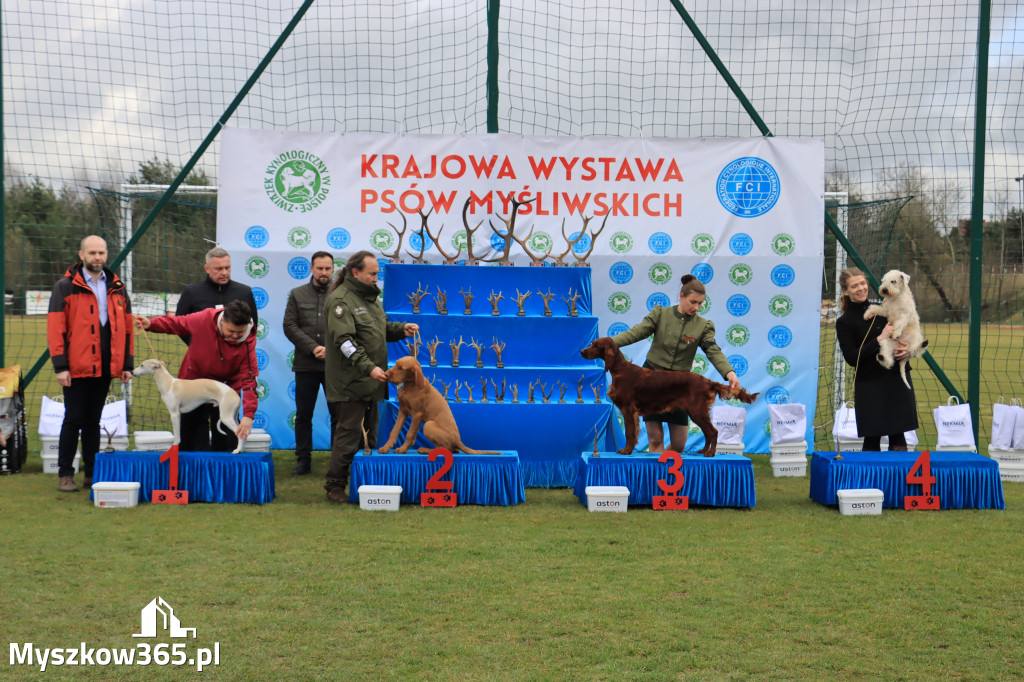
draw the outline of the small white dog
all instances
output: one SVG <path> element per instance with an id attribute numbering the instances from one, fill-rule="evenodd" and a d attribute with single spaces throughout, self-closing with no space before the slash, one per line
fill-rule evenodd
<path id="1" fill-rule="evenodd" d="M 884 316 L 893 327 L 892 336 L 880 341 L 880 350 L 877 356 L 878 362 L 888 370 L 895 363 L 894 352 L 897 342 L 901 341 L 908 344 L 909 357 L 920 357 L 928 343 L 923 336 L 914 299 L 909 287 L 910 276 L 900 270 L 890 270 L 883 277 L 878 291 L 883 297 L 882 305 L 871 305 L 864 313 L 864 319 L 869 320 L 878 315 Z M 906 386 L 910 388 L 905 372 L 906 360 L 899 361 L 901 378 Z"/>
<path id="2" fill-rule="evenodd" d="M 188 380 L 175 378 L 168 371 L 164 362 L 154 359 L 149 359 L 142 362 L 133 372 L 134 376 L 153 375 L 166 407 L 169 411 L 173 428 L 174 444 L 180 444 L 180 415 L 184 412 L 189 412 L 204 404 L 217 403 L 219 410 L 218 430 L 222 424 L 230 429 L 232 433 L 237 433 L 239 426 L 236 416 L 242 401 L 238 394 L 226 384 L 212 379 L 200 379 Z M 239 438 L 239 442 L 233 454 L 241 453 L 244 448 L 245 439 Z"/>

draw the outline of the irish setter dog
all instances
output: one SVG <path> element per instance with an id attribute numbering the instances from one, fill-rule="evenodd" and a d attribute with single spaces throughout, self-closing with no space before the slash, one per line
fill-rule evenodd
<path id="1" fill-rule="evenodd" d="M 706 443 L 703 453 L 705 457 L 712 457 L 716 454 L 718 432 L 710 418 L 710 409 L 717 397 L 736 398 L 745 403 L 753 403 L 759 394 L 750 394 L 741 388 L 734 395 L 732 389 L 727 385 L 714 382 L 696 373 L 654 370 L 637 366 L 627 360 L 610 337 L 600 337 L 580 352 L 584 359 L 603 359 L 606 370 L 612 374 L 612 383 L 608 391 L 608 397 L 621 411 L 625 421 L 626 444 L 619 454 L 632 454 L 637 442 L 639 417 L 680 409 L 684 409 L 703 433 Z"/>
<path id="2" fill-rule="evenodd" d="M 411 447 L 422 423 L 424 436 L 437 447 L 446 449 L 453 453 L 461 452 L 469 454 L 501 454 L 495 451 L 479 451 L 469 448 L 462 443 L 457 425 L 447 402 L 437 389 L 427 382 L 419 362 L 411 355 L 399 359 L 386 373 L 388 382 L 401 385 L 398 390 L 399 412 L 394 426 L 387 441 L 377 452 L 388 453 L 397 441 L 402 427 L 409 416 L 412 420 L 405 441 L 395 452 L 404 454 Z M 419 452 L 425 454 L 430 452 L 431 448 L 419 448 Z"/>

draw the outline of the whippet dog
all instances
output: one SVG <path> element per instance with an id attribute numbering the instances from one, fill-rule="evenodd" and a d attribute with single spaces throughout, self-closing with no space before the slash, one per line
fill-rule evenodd
<path id="1" fill-rule="evenodd" d="M 237 392 L 222 382 L 210 379 L 197 379 L 189 380 L 176 378 L 171 375 L 163 362 L 155 359 L 149 359 L 142 362 L 133 372 L 134 376 L 150 375 L 154 377 L 162 398 L 170 414 L 173 430 L 174 444 L 180 444 L 180 415 L 184 412 L 189 412 L 206 403 L 217 403 L 219 410 L 219 422 L 216 427 L 223 433 L 222 424 L 230 429 L 231 433 L 237 433 L 239 426 L 236 416 L 242 401 Z M 242 453 L 245 441 L 240 437 L 233 454 Z"/>

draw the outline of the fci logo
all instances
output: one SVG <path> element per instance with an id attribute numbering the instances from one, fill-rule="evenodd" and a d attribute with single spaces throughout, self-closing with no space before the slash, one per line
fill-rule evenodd
<path id="1" fill-rule="evenodd" d="M 300 249 L 308 247 L 312 240 L 311 231 L 304 227 L 295 227 L 290 230 L 288 234 L 288 242 L 293 248 Z"/>
<path id="2" fill-rule="evenodd" d="M 245 268 L 246 273 L 251 277 L 255 279 L 259 279 L 265 277 L 269 272 L 269 264 L 267 260 L 261 256 L 253 256 L 246 261 Z"/>

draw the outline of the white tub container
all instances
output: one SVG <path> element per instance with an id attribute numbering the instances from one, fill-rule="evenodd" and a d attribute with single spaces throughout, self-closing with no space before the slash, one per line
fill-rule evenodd
<path id="1" fill-rule="evenodd" d="M 269 452 L 271 448 L 271 436 L 262 429 L 254 429 L 246 439 L 243 452 Z"/>
<path id="2" fill-rule="evenodd" d="M 41 456 L 44 474 L 59 474 L 58 455 L 55 451 L 53 454 L 43 453 Z M 81 461 L 81 457 L 80 453 L 76 453 L 73 462 L 74 473 L 77 473 L 80 469 Z"/>
<path id="3" fill-rule="evenodd" d="M 716 452 L 726 454 L 743 455 L 745 450 L 745 444 L 741 442 L 738 444 L 730 444 L 716 443 Z"/>
<path id="4" fill-rule="evenodd" d="M 629 489 L 623 486 L 587 486 L 584 491 L 587 497 L 588 509 L 591 512 L 626 512 L 628 507 Z"/>
<path id="5" fill-rule="evenodd" d="M 863 439 L 845 440 L 847 439 L 838 439 L 836 442 L 836 447 L 837 451 L 846 452 L 859 452 L 863 450 Z"/>
<path id="6" fill-rule="evenodd" d="M 1000 462 L 999 467 L 1000 478 L 1002 482 L 1020 483 L 1024 483 L 1024 463 L 1010 463 Z"/>
<path id="7" fill-rule="evenodd" d="M 154 451 L 165 452 L 172 446 L 174 437 L 172 431 L 146 431 L 140 430 L 133 433 L 136 451 Z"/>
<path id="8" fill-rule="evenodd" d="M 882 511 L 884 495 L 880 489 L 847 489 L 836 491 L 841 515 L 880 515 Z"/>
<path id="9" fill-rule="evenodd" d="M 799 477 L 806 476 L 808 463 L 806 455 L 797 454 L 795 455 L 773 455 L 770 460 L 774 477 Z"/>
<path id="10" fill-rule="evenodd" d="M 399 511 L 401 494 L 403 490 L 401 486 L 383 485 L 360 485 L 358 491 L 361 509 L 367 510 Z"/>
<path id="11" fill-rule="evenodd" d="M 806 456 L 808 451 L 806 440 L 793 443 L 783 443 L 779 444 L 773 443 L 770 444 L 770 452 L 773 458 L 778 457 L 783 457 Z"/>
<path id="12" fill-rule="evenodd" d="M 133 507 L 137 506 L 140 486 L 139 482 L 101 482 L 93 483 L 91 488 L 95 506 L 108 508 Z"/>
<path id="13" fill-rule="evenodd" d="M 1005 463 L 1020 464 L 1024 464 L 1024 450 L 1016 449 L 1012 449 L 1006 450 L 993 448 L 991 444 L 988 447 L 988 456 L 993 459 L 998 461 L 1001 465 Z"/>

